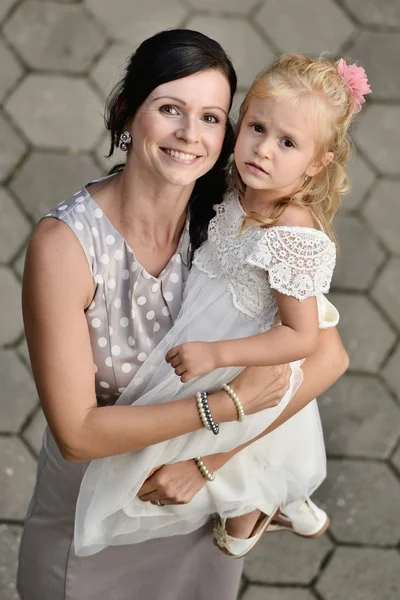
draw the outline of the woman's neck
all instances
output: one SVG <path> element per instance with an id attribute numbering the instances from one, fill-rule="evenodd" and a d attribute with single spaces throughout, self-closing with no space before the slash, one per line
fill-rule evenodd
<path id="1" fill-rule="evenodd" d="M 106 202 L 109 207 L 105 208 L 117 225 L 118 229 L 125 235 L 129 234 L 144 241 L 152 242 L 161 247 L 178 242 L 186 220 L 188 203 L 195 184 L 180 187 L 157 182 L 148 177 L 144 178 L 139 169 L 134 169 L 128 162 L 123 171 L 116 175 L 110 182 L 110 187 Z"/>

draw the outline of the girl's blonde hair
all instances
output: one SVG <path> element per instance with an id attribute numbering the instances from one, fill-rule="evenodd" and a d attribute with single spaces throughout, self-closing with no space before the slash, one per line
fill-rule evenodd
<path id="1" fill-rule="evenodd" d="M 316 159 L 323 158 L 326 152 L 333 152 L 333 160 L 315 176 L 308 179 L 300 190 L 291 197 L 281 199 L 274 208 L 269 218 L 263 217 L 253 211 L 243 219 L 243 226 L 254 225 L 265 228 L 276 224 L 289 204 L 293 203 L 309 207 L 329 237 L 335 241 L 335 237 L 332 225 L 333 218 L 339 207 L 341 194 L 349 190 L 349 182 L 344 166 L 349 156 L 351 148 L 349 129 L 354 113 L 354 103 L 352 91 L 346 80 L 337 72 L 337 64 L 324 57 L 312 58 L 296 53 L 287 53 L 282 55 L 256 78 L 242 103 L 236 128 L 238 134 L 252 98 L 270 100 L 277 102 L 288 99 L 294 100 L 301 108 L 305 107 L 316 121 L 317 130 L 321 132 L 320 139 L 316 140 L 317 146 Z M 246 187 L 233 160 L 230 166 L 231 182 L 240 194 L 244 193 Z"/>

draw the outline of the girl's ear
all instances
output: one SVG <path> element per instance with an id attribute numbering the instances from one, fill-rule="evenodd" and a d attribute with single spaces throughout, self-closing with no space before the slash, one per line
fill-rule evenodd
<path id="1" fill-rule="evenodd" d="M 325 153 L 325 155 L 321 158 L 316 160 L 309 165 L 306 171 L 306 175 L 310 177 L 314 177 L 322 170 L 332 161 L 334 157 L 334 153 L 331 151 Z"/>

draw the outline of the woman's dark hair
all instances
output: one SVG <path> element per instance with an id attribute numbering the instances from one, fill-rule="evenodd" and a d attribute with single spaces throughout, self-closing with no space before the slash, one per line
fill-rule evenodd
<path id="1" fill-rule="evenodd" d="M 160 85 L 210 69 L 216 69 L 226 76 L 231 90 L 231 106 L 237 83 L 237 78 L 232 63 L 218 42 L 198 32 L 185 29 L 175 29 L 161 32 L 146 40 L 139 46 L 128 62 L 124 76 L 111 93 L 107 101 L 105 121 L 111 137 L 109 157 L 118 146 L 121 133 L 151 92 Z M 221 153 L 214 167 L 196 181 L 189 203 L 191 252 L 190 261 L 194 252 L 207 238 L 208 223 L 215 214 L 212 206 L 221 202 L 226 188 L 226 166 L 234 145 L 234 134 L 232 122 L 228 119 Z M 117 164 L 109 172 L 113 173 L 123 170 L 125 164 Z"/>

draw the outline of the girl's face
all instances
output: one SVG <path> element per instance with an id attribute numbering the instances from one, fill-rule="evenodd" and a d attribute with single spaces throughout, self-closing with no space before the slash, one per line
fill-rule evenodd
<path id="1" fill-rule="evenodd" d="M 129 157 L 142 172 L 152 180 L 164 185 L 170 184 L 180 186 L 192 184 L 200 177 L 211 169 L 219 157 L 224 139 L 230 101 L 230 88 L 227 78 L 219 70 L 207 70 L 193 75 L 163 84 L 155 88 L 139 109 L 130 126 L 132 143 Z"/>
<path id="2" fill-rule="evenodd" d="M 262 192 L 265 200 L 274 200 L 290 196 L 301 188 L 304 183 L 305 176 L 314 176 L 322 169 L 321 162 L 315 160 L 316 148 L 315 142 L 316 136 L 315 125 L 309 115 L 290 99 L 277 102 L 252 98 L 240 128 L 234 152 L 236 165 L 242 179 L 248 188 Z"/>

